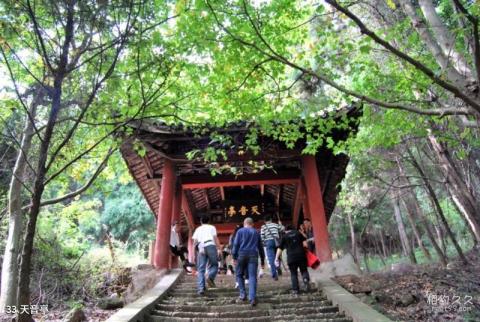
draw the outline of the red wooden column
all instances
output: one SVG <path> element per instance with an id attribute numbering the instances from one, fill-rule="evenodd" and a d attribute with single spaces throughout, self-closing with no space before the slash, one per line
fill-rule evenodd
<path id="1" fill-rule="evenodd" d="M 175 189 L 175 182 L 174 165 L 169 159 L 164 159 L 164 163 L 162 176 L 160 197 L 158 214 L 157 215 L 157 225 L 155 249 L 154 266 L 158 269 L 169 269 L 170 253 L 169 245 L 170 239 L 171 221 L 172 215 L 173 201 Z"/>
<path id="2" fill-rule="evenodd" d="M 188 244 L 188 256 L 189 262 L 193 263 L 195 255 L 194 254 L 195 250 L 194 249 L 194 245 L 192 237 L 193 233 L 191 229 L 189 229 Z"/>
<path id="3" fill-rule="evenodd" d="M 181 213 L 182 197 L 182 189 L 180 185 L 177 185 L 176 187 L 174 200 L 173 201 L 172 218 L 171 223 L 172 225 L 175 221 L 179 226 L 180 224 Z M 179 266 L 178 263 L 178 256 L 172 256 L 171 261 L 171 268 L 176 268 Z"/>
<path id="4" fill-rule="evenodd" d="M 303 170 L 303 174 L 306 190 L 306 205 L 311 219 L 315 241 L 316 254 L 319 258 L 321 262 L 331 261 L 332 259 L 331 248 L 330 250 L 326 215 L 324 207 L 322 191 L 315 158 L 314 156 L 302 156 Z"/>

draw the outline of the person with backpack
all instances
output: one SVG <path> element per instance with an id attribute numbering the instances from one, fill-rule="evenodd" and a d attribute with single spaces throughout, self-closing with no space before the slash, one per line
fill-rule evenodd
<path id="1" fill-rule="evenodd" d="M 270 266 L 272 278 L 275 280 L 278 280 L 278 273 L 277 268 L 275 265 L 275 255 L 280 242 L 280 236 L 284 229 L 279 220 L 278 224 L 272 222 L 272 218 L 269 214 L 265 218 L 265 224 L 261 228 L 261 238 L 264 245 L 266 249 L 266 253 L 268 261 Z"/>
<path id="2" fill-rule="evenodd" d="M 286 231 L 280 242 L 280 244 L 276 254 L 275 264 L 279 266 L 279 259 L 284 249 L 286 249 L 287 255 L 287 261 L 291 276 L 292 289 L 293 295 L 298 295 L 299 291 L 298 270 L 300 270 L 305 287 L 308 292 L 310 289 L 310 279 L 307 267 L 307 260 L 305 250 L 307 246 L 306 239 L 303 235 L 293 228 L 290 224 L 286 229 Z"/>

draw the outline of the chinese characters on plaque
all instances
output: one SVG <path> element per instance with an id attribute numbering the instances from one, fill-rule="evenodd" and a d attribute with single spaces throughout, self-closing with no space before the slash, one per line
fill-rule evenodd
<path id="1" fill-rule="evenodd" d="M 230 204 L 224 208 L 225 216 L 226 218 L 230 218 L 240 216 L 261 216 L 263 211 L 263 203 L 262 205 L 258 205 L 254 204 L 250 205 L 239 204 L 239 205 Z"/>

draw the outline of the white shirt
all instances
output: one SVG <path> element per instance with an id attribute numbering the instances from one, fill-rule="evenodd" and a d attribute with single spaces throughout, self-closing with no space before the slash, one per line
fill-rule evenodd
<path id="1" fill-rule="evenodd" d="M 178 247 L 180 246 L 180 242 L 178 234 L 175 230 L 175 227 L 172 227 L 171 231 L 170 240 L 170 245 L 174 247 Z"/>
<path id="2" fill-rule="evenodd" d="M 203 224 L 197 228 L 196 229 L 192 237 L 192 238 L 205 246 L 211 245 L 215 245 L 215 238 L 217 234 L 216 228 L 212 225 L 207 224 Z"/>

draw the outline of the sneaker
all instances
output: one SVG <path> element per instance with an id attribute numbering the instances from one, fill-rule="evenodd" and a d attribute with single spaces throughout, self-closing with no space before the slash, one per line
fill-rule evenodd
<path id="1" fill-rule="evenodd" d="M 312 288 L 311 283 L 307 282 L 306 284 L 305 282 L 305 292 L 311 292 Z"/>
<path id="2" fill-rule="evenodd" d="M 279 280 L 278 276 L 276 276 L 272 278 L 274 279 L 272 280 L 278 281 Z"/>
<path id="3" fill-rule="evenodd" d="M 295 297 L 298 297 L 299 295 L 299 291 L 297 290 L 292 290 L 291 294 Z"/>
<path id="4" fill-rule="evenodd" d="M 258 304 L 257 299 L 254 299 L 250 301 L 250 305 L 253 307 L 257 305 Z"/>
<path id="5" fill-rule="evenodd" d="M 246 298 L 244 297 L 239 297 L 236 301 L 237 304 L 241 304 L 245 302 L 246 300 Z"/>
<path id="6" fill-rule="evenodd" d="M 239 285 L 237 281 L 235 284 L 235 289 L 238 289 Z"/>
<path id="7" fill-rule="evenodd" d="M 213 288 L 217 287 L 216 286 L 214 280 L 210 279 L 212 278 L 207 278 L 207 283 L 208 287 Z"/>
<path id="8" fill-rule="evenodd" d="M 199 292 L 198 293 L 199 296 L 204 296 L 205 295 L 205 291 L 203 290 Z"/>

